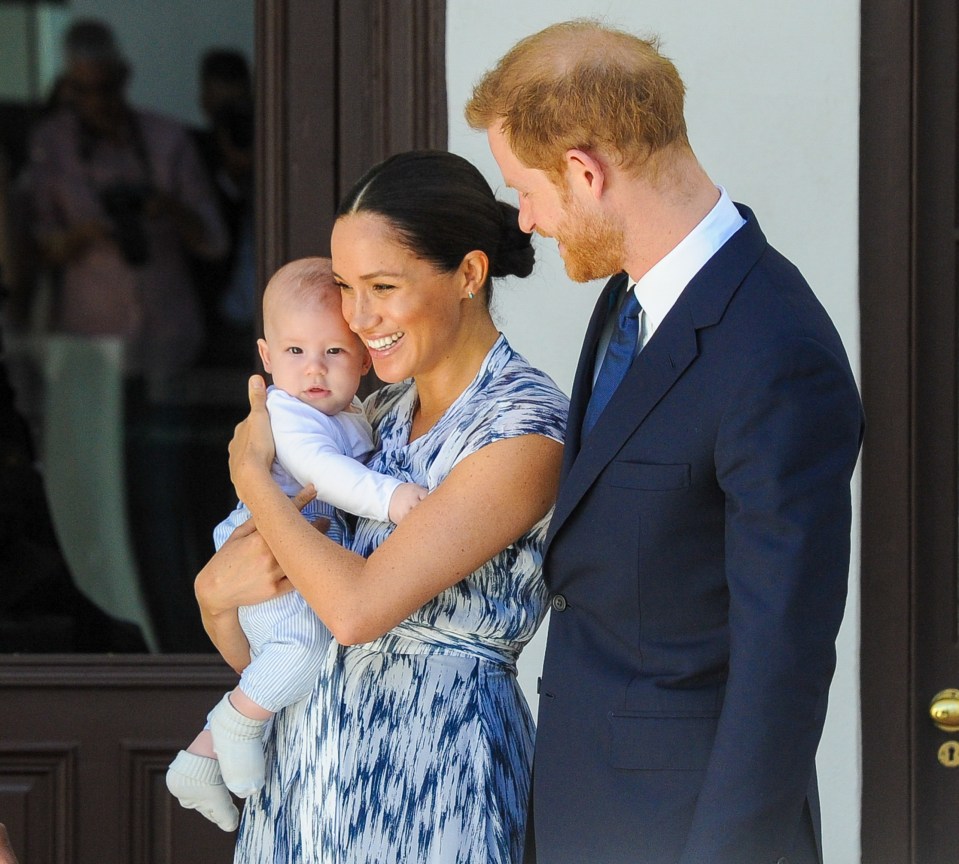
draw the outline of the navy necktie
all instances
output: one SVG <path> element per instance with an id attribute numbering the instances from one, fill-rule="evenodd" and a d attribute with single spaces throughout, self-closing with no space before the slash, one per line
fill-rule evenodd
<path id="1" fill-rule="evenodd" d="M 638 321 L 641 308 L 634 290 L 627 290 L 626 299 L 622 304 L 598 375 L 595 381 L 584 419 L 583 428 L 584 437 L 590 431 L 629 369 L 636 353 L 638 338 Z"/>

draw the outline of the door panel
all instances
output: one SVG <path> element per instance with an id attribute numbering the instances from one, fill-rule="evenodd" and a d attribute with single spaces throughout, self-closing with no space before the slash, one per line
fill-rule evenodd
<path id="1" fill-rule="evenodd" d="M 930 700 L 943 688 L 959 688 L 959 591 L 957 455 L 959 328 L 957 321 L 957 76 L 959 21 L 954 0 L 884 0 L 862 4 L 861 203 L 861 272 L 862 380 L 868 427 L 863 452 L 862 616 L 863 860 L 867 864 L 931 864 L 955 860 L 959 843 L 959 769 L 941 765 L 938 751 L 959 736 L 935 728 L 929 714 Z"/>
<path id="2" fill-rule="evenodd" d="M 957 396 L 959 392 L 957 345 L 956 213 L 957 101 L 957 13 L 955 1 L 918 3 L 917 29 L 916 146 L 916 421 L 914 442 L 916 471 L 916 617 L 914 703 L 916 726 L 915 775 L 916 803 L 916 862 L 956 860 L 959 855 L 959 767 L 942 766 L 937 753 L 951 741 L 959 747 L 959 727 L 948 733 L 933 726 L 928 707 L 934 695 L 945 688 L 959 688 L 959 644 L 957 640 L 959 564 L 957 557 Z"/>
<path id="3" fill-rule="evenodd" d="M 0 668 L 2 715 L 0 723 L 0 811 L 21 864 L 106 864 L 213 864 L 232 861 L 234 835 L 223 832 L 195 812 L 182 809 L 165 788 L 165 773 L 171 759 L 202 727 L 206 713 L 236 682 L 236 675 L 220 661 L 207 657 L 40 656 L 8 658 Z"/>

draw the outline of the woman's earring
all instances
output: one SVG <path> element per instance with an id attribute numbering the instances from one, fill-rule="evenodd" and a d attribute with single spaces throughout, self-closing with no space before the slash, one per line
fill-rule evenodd
<path id="1" fill-rule="evenodd" d="M 473 300 L 475 296 L 473 292 L 471 291 L 469 292 L 468 293 L 468 298 L 471 300 Z"/>

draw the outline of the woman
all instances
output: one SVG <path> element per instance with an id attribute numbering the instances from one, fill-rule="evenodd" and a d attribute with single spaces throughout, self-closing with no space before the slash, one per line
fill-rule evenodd
<path id="1" fill-rule="evenodd" d="M 198 576 L 197 592 L 207 630 L 227 661 L 240 670 L 249 660 L 248 646 L 237 623 L 236 608 L 296 587 L 336 637 L 313 695 L 277 717 L 268 758 L 273 767 L 264 792 L 248 800 L 238 840 L 238 862 L 516 862 L 521 856 L 533 737 L 532 719 L 515 679 L 515 659 L 542 619 L 547 595 L 540 574 L 542 544 L 558 481 L 567 401 L 548 378 L 512 351 L 489 317 L 490 277 L 529 274 L 534 259 L 529 236 L 518 229 L 517 209 L 497 201 L 481 174 L 462 158 L 443 152 L 413 152 L 392 157 L 363 176 L 341 205 L 332 235 L 333 267 L 348 324 L 368 345 L 378 377 L 389 383 L 366 402 L 379 450 L 368 467 L 426 486 L 431 492 L 398 526 L 360 519 L 350 552 L 313 530 L 269 477 L 273 450 L 261 379 L 251 379 L 251 415 L 239 425 L 230 449 L 231 474 L 238 494 L 254 514 L 256 531 L 237 532 Z"/>

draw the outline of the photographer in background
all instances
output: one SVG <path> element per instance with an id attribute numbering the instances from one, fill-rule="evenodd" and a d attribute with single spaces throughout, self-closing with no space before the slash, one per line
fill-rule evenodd
<path id="1" fill-rule="evenodd" d="M 41 256 L 54 273 L 50 328 L 57 333 L 91 337 L 114 336 L 121 340 L 124 387 L 124 457 L 127 509 L 140 580 L 162 651 L 209 650 L 193 601 L 192 579 L 197 565 L 193 539 L 207 529 L 189 522 L 196 493 L 197 405 L 187 402 L 181 373 L 194 369 L 204 341 L 203 315 L 190 263 L 195 259 L 218 260 L 228 253 L 228 235 L 209 179 L 188 129 L 170 119 L 131 106 L 125 97 L 130 71 L 109 27 L 89 18 L 72 24 L 65 37 L 60 106 L 37 126 L 31 137 L 26 179 L 31 195 L 31 231 Z"/>
<path id="2" fill-rule="evenodd" d="M 207 125 L 194 131 L 195 141 L 213 187 L 229 236 L 229 253 L 220 260 L 195 259 L 194 268 L 203 306 L 207 333 L 207 345 L 202 360 L 209 365 L 234 365 L 249 368 L 252 359 L 249 348 L 254 338 L 256 299 L 253 227 L 254 101 L 251 71 L 244 54 L 231 48 L 211 48 L 202 56 L 199 73 L 200 106 Z"/>
<path id="3" fill-rule="evenodd" d="M 80 20 L 69 29 L 64 40 L 63 107 L 42 122 L 31 136 L 28 179 L 32 193 L 33 235 L 45 262 L 58 271 L 58 296 L 53 298 L 53 330 L 82 335 L 118 335 L 124 340 L 126 377 L 143 381 L 148 396 L 161 399 L 173 373 L 191 366 L 204 338 L 201 312 L 190 270 L 190 256 L 213 261 L 227 255 L 227 234 L 211 186 L 189 133 L 174 121 L 130 106 L 125 95 L 130 72 L 109 28 L 100 21 Z"/>

